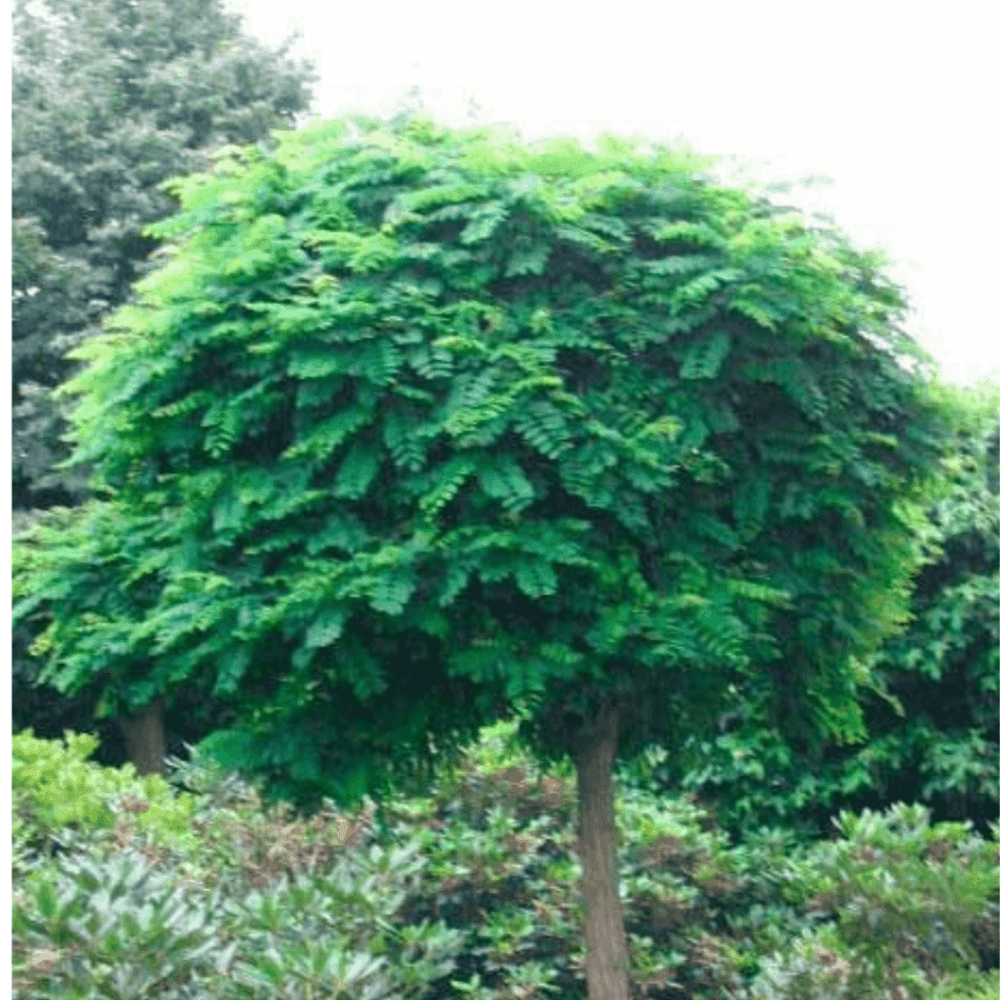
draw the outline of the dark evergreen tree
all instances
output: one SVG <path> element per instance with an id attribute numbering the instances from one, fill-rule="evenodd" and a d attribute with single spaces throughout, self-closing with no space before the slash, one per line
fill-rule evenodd
<path id="1" fill-rule="evenodd" d="M 60 439 L 67 427 L 50 393 L 74 369 L 65 352 L 99 330 L 101 318 L 127 299 L 132 281 L 147 270 L 156 241 L 143 235 L 143 226 L 168 214 L 176 204 L 159 186 L 166 178 L 208 167 L 207 151 L 224 143 L 256 143 L 277 127 L 287 127 L 309 106 L 313 68 L 288 56 L 288 45 L 273 51 L 249 36 L 219 0 L 15 0 L 13 14 L 12 141 L 13 277 L 13 500 L 16 528 L 30 519 L 25 512 L 79 499 L 86 477 L 54 468 L 69 453 Z"/>

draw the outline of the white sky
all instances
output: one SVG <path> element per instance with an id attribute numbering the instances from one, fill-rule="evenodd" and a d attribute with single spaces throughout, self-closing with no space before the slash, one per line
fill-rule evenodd
<path id="1" fill-rule="evenodd" d="M 892 273 L 909 291 L 914 310 L 908 327 L 939 360 L 948 380 L 971 381 L 998 369 L 1000 336 L 991 294 L 1000 262 L 996 250 L 1000 205 L 994 173 L 1000 83 L 996 69 L 1000 5 L 990 0 L 899 2 L 883 0 L 765 0 L 566 2 L 543 0 L 322 3 L 305 0 L 229 0 L 255 34 L 275 42 L 296 29 L 302 31 L 301 53 L 315 56 L 321 76 L 315 109 L 326 118 L 350 110 L 388 112 L 410 86 L 420 85 L 427 108 L 442 121 L 459 124 L 473 95 L 487 120 L 512 121 L 529 137 L 556 133 L 639 132 L 653 139 L 686 138 L 697 151 L 755 158 L 759 175 L 788 180 L 815 173 L 834 182 L 811 195 L 811 206 L 829 212 L 863 246 L 882 246 L 897 263 Z"/>

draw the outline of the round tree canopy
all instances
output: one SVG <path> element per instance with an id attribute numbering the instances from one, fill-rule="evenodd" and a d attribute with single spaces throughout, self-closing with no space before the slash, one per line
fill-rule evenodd
<path id="1" fill-rule="evenodd" d="M 784 697 L 787 719 L 850 739 L 862 735 L 854 690 L 866 681 L 865 658 L 904 620 L 920 489 L 933 474 L 941 436 L 916 349 L 896 325 L 904 301 L 872 256 L 753 192 L 719 185 L 691 155 L 606 137 L 589 150 L 568 139 L 527 146 L 500 130 L 450 131 L 418 119 L 392 129 L 358 119 L 279 134 L 276 149 L 224 149 L 210 173 L 171 182 L 183 210 L 150 232 L 173 241 L 169 261 L 137 286 L 139 297 L 78 353 L 90 365 L 65 390 L 78 396 L 75 462 L 91 464 L 106 498 L 66 523 L 41 528 L 22 556 L 19 617 L 47 616 L 48 679 L 68 690 L 100 684 L 112 712 L 188 687 L 231 701 L 233 724 L 207 741 L 215 755 L 268 774 L 281 794 L 351 796 L 368 787 L 380 761 L 405 762 L 455 745 L 514 703 L 527 714 L 523 729 L 543 754 L 562 753 L 597 706 L 613 701 L 623 712 L 622 751 L 627 755 L 649 738 L 670 743 L 719 711 L 720 701 L 766 672 Z"/>

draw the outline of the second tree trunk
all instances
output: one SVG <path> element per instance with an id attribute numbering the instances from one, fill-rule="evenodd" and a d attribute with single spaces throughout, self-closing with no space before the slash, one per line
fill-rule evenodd
<path id="1" fill-rule="evenodd" d="M 167 751 L 164 726 L 164 716 L 165 704 L 163 698 L 159 698 L 132 717 L 120 717 L 119 721 L 125 740 L 128 756 L 140 775 L 163 774 L 165 770 L 164 759 Z"/>

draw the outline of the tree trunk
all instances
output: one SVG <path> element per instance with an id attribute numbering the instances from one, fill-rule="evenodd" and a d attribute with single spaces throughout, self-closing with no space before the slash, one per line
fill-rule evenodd
<path id="1" fill-rule="evenodd" d="M 594 722 L 579 732 L 574 742 L 574 754 L 577 766 L 580 814 L 579 850 L 584 867 L 582 888 L 586 909 L 585 935 L 586 949 L 586 974 L 589 1000 L 627 1000 L 629 994 L 627 967 L 628 953 L 621 905 L 618 893 L 618 873 L 615 835 L 612 772 L 618 741 L 618 709 L 603 707 Z"/>
<path id="2" fill-rule="evenodd" d="M 164 716 L 165 704 L 163 698 L 157 698 L 134 716 L 118 718 L 124 736 L 128 755 L 140 775 L 165 774 L 164 758 L 167 752 L 164 727 Z"/>

